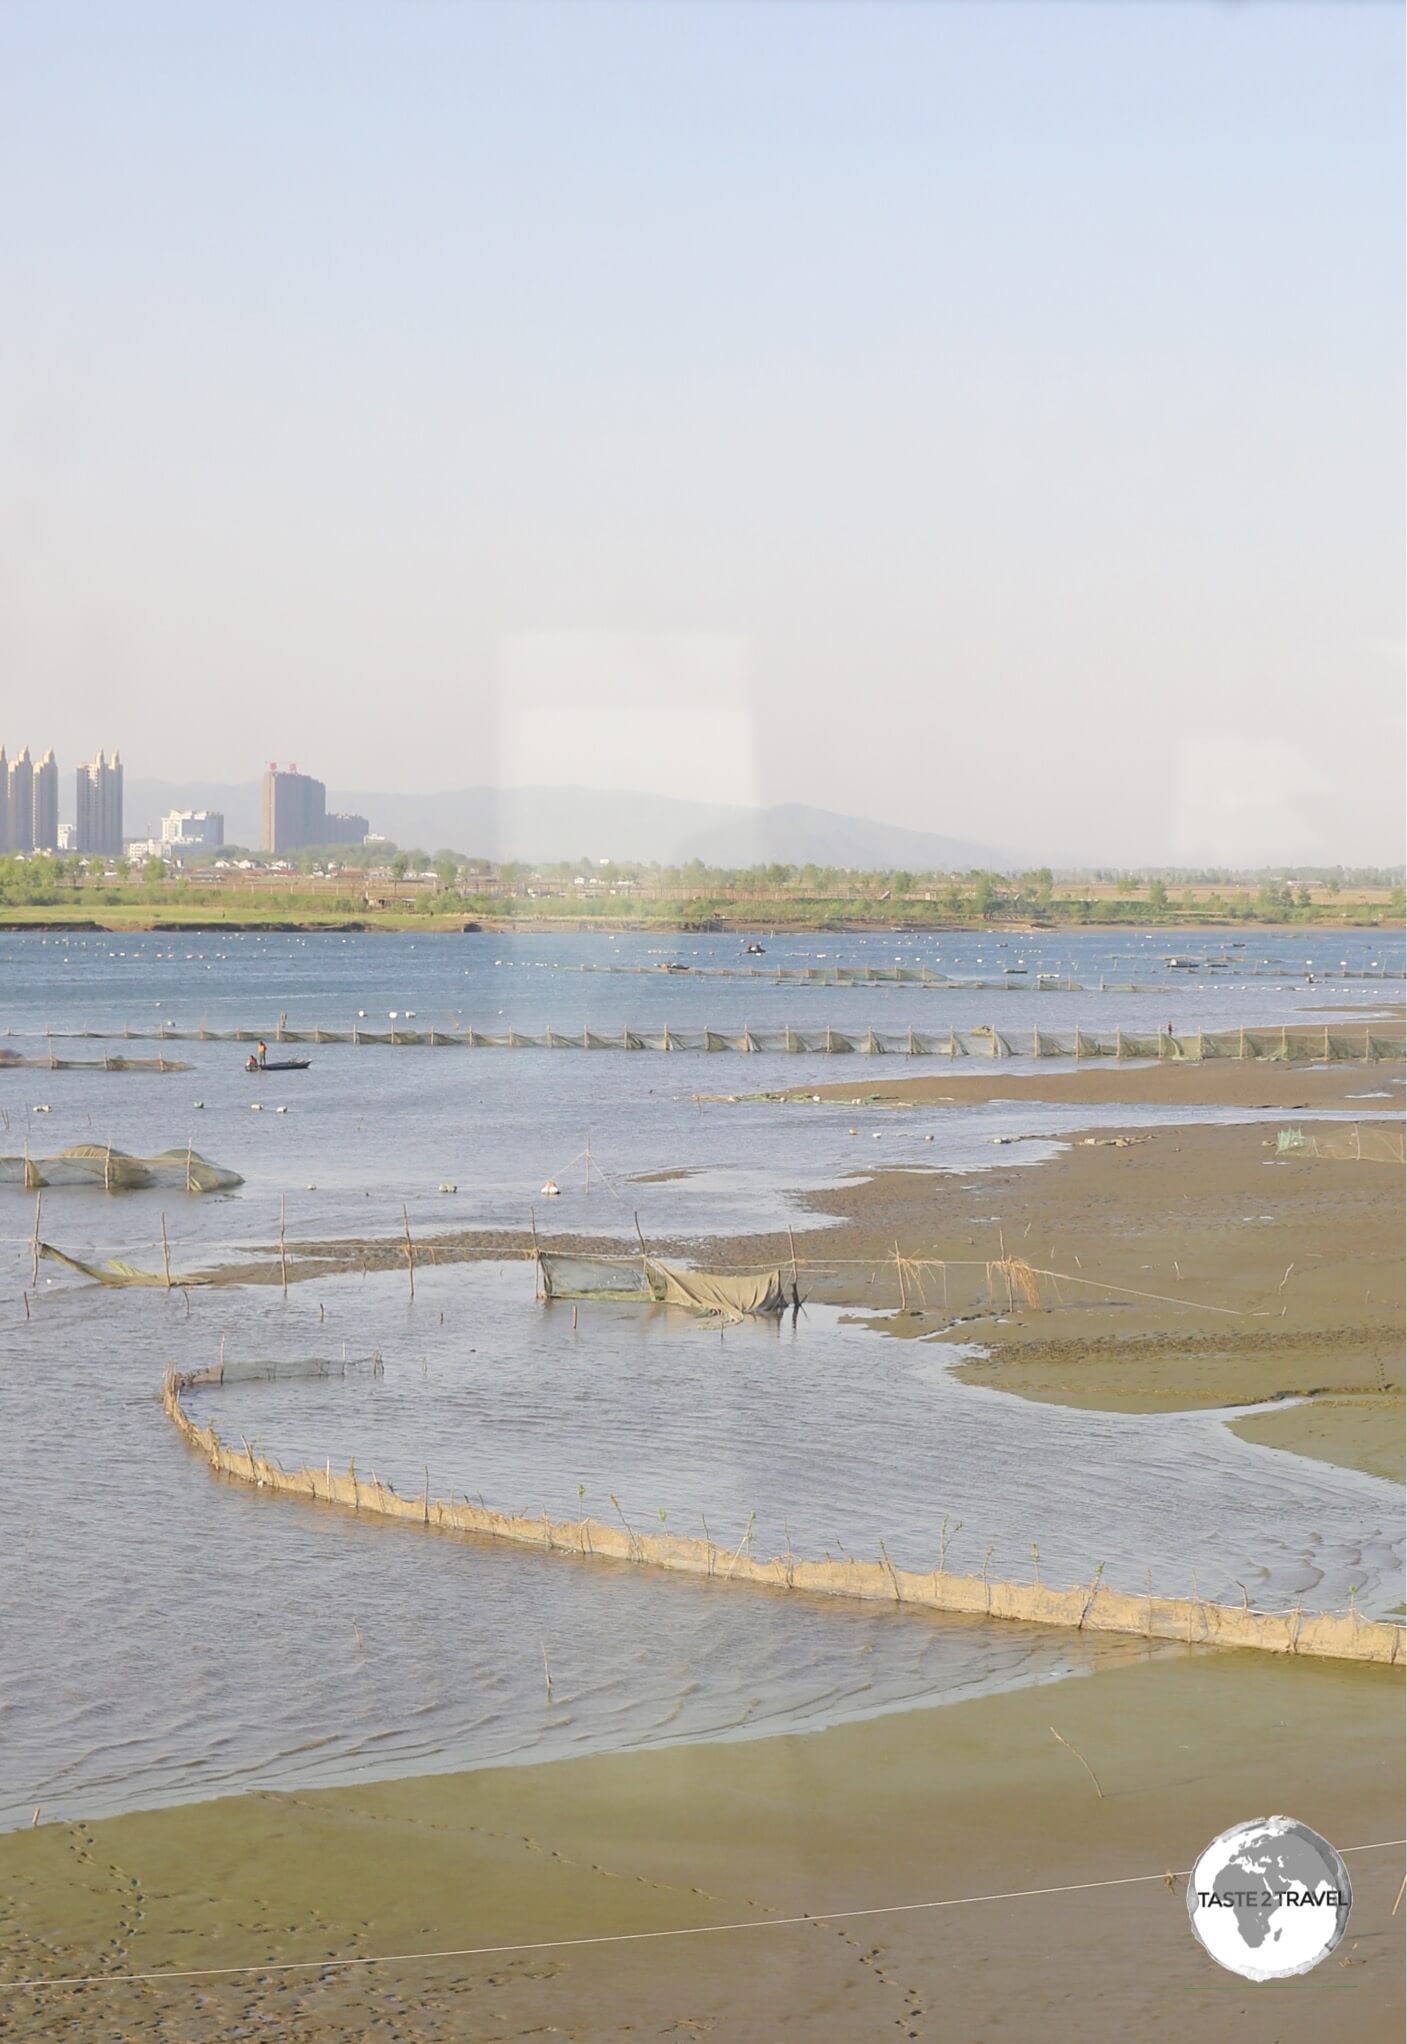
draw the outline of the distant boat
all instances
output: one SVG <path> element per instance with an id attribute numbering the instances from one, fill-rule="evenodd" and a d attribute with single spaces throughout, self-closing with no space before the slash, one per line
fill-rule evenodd
<path id="1" fill-rule="evenodd" d="M 246 1062 L 246 1071 L 252 1073 L 277 1072 L 304 1070 L 310 1068 L 311 1060 L 306 1058 L 277 1061 L 270 1061 L 260 1064 L 256 1057 L 251 1055 Z"/>
<path id="2" fill-rule="evenodd" d="M 765 947 L 761 944 L 757 942 L 749 942 L 746 947 L 746 953 L 754 955 L 765 955 Z"/>
<path id="3" fill-rule="evenodd" d="M 1202 969 L 1204 961 L 1199 959 L 1180 956 L 1167 956 L 1164 961 L 1169 969 L 1176 969 L 1191 970 Z"/>

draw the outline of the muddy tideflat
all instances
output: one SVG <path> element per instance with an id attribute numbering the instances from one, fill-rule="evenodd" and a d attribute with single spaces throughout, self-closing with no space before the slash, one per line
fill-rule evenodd
<path id="1" fill-rule="evenodd" d="M 1345 1849 L 1401 1837 L 1400 1679 L 1391 1672 L 1173 1648 L 1153 1656 L 1133 1642 L 1128 1663 L 1095 1677 L 808 1734 L 287 1795 L 258 1795 L 87 1825 L 44 1825 L 0 1840 L 6 1980 L 232 1967 L 237 1975 L 13 1991 L 0 2002 L 6 2034 L 29 2039 L 177 2039 L 196 2044 L 266 2033 L 285 2039 L 491 2040 L 551 2035 L 593 2044 L 631 2037 L 852 2040 L 882 2037 L 1117 2040 L 1178 2025 L 1262 2044 L 1318 2044 L 1326 2025 L 1369 2042 L 1401 2035 L 1401 1849 L 1347 1854 L 1356 1897 L 1348 1937 L 1334 1958 L 1305 1979 L 1254 1990 L 1214 1965 L 1190 1935 L 1184 1872 L 1217 1833 L 1250 1817 L 1288 1810 Z M 677 1938 L 657 1934 L 723 1924 L 760 1926 Z M 385 1954 L 402 1959 L 341 1969 L 322 1962 Z M 419 1957 L 491 1946 L 481 1957 Z"/>

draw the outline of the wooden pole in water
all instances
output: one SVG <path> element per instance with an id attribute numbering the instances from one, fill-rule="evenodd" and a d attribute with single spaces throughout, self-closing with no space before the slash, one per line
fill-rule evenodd
<path id="1" fill-rule="evenodd" d="M 281 1195 L 280 1202 L 280 1216 L 279 1249 L 282 1292 L 286 1299 L 288 1289 L 286 1249 L 286 1197 Z"/>
<path id="2" fill-rule="evenodd" d="M 405 1236 L 410 1298 L 414 1298 L 415 1289 L 414 1272 L 414 1250 L 408 1218 L 408 1209 L 403 1203 L 403 1221 Z"/>
<path id="3" fill-rule="evenodd" d="M 36 1191 L 36 1200 L 32 1249 L 32 1269 L 31 1284 L 37 1289 L 39 1270 L 39 1258 L 42 1203 L 42 1189 Z"/>
<path id="4" fill-rule="evenodd" d="M 172 1285 L 168 1234 L 164 1211 L 161 1215 L 161 1231 L 165 1280 L 166 1288 L 170 1289 Z"/>
<path id="5" fill-rule="evenodd" d="M 540 1299 L 542 1294 L 541 1255 L 535 1219 L 535 1210 L 530 1208 L 530 1223 L 535 1269 L 535 1299 Z"/>
<path id="6" fill-rule="evenodd" d="M 907 1297 L 903 1266 L 897 1237 L 894 1244 L 894 1252 L 899 1289 L 900 1307 L 901 1311 L 907 1310 Z"/>

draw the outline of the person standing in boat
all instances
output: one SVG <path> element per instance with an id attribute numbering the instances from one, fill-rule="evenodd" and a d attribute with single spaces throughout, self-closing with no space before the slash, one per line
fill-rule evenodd
<path id="1" fill-rule="evenodd" d="M 267 1055 L 267 1046 L 262 1040 L 257 1043 L 257 1058 L 258 1066 L 261 1070 L 265 1067 Z"/>

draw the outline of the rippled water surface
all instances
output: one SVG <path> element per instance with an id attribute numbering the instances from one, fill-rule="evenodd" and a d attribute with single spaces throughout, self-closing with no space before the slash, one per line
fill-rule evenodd
<path id="1" fill-rule="evenodd" d="M 192 1396 L 193 1408 L 287 1462 L 351 1458 L 408 1491 L 464 1492 L 501 1507 L 613 1516 L 775 1549 L 872 1555 L 931 1567 L 946 1514 L 952 1565 L 1071 1581 L 1105 1562 L 1108 1581 L 1274 1603 L 1395 1603 L 1401 1494 L 1389 1485 L 1238 1441 L 1209 1413 L 1154 1418 L 1069 1412 L 956 1383 L 947 1349 L 888 1340 L 814 1306 L 800 1322 L 719 1331 L 666 1311 L 539 1305 L 525 1264 L 422 1268 L 413 1303 L 395 1272 L 275 1290 L 103 1293 L 66 1274 L 31 1285 L 32 1195 L 0 1190 L 0 1504 L 5 1638 L 24 1643 L 0 1668 L 0 1821 L 111 1810 L 218 1791 L 801 1725 L 1076 1672 L 1144 1648 L 922 1614 L 869 1611 L 434 1537 L 216 1483 L 160 1415 L 160 1372 L 229 1357 L 275 1363 L 381 1352 L 382 1370 L 239 1384 Z M 998 1103 L 948 1112 L 932 1145 L 918 1117 L 890 1113 L 852 1138 L 853 1110 L 701 1105 L 693 1096 L 838 1076 L 836 1060 L 323 1049 L 282 1096 L 248 1080 L 231 1045 L 184 1045 L 188 1074 L 0 1071 L 6 1151 L 104 1139 L 137 1153 L 191 1141 L 247 1179 L 229 1198 L 46 1192 L 44 1235 L 75 1251 L 157 1256 L 163 1210 L 177 1268 L 272 1237 L 282 1197 L 291 1233 L 350 1235 L 453 1225 L 522 1226 L 547 1174 L 565 1186 L 554 1222 L 589 1231 L 699 1234 L 814 1222 L 789 1196 L 882 1159 L 964 1170 L 1038 1160 L 1074 1121 L 1070 1109 Z M 359 1010 L 503 1026 L 814 1022 L 1154 1027 L 1172 1000 L 1179 1030 L 1382 1002 L 1381 985 L 1180 984 L 1155 996 L 779 986 L 559 972 L 550 963 L 664 951 L 650 938 L 41 938 L 0 938 L 0 1023 L 17 1049 L 36 1031 L 152 1021 L 348 1026 Z M 811 953 L 991 970 L 989 940 L 776 940 L 790 964 Z M 1108 938 L 1063 940 L 1080 978 L 1125 974 Z M 1346 942 L 1294 934 L 1257 951 L 1342 958 Z M 731 962 L 738 940 L 685 939 L 679 951 Z M 588 1202 L 575 1158 L 589 1134 L 599 1171 Z M 994 1152 L 1000 1131 L 1044 1138 Z M 877 1068 L 851 1060 L 858 1094 Z"/>

